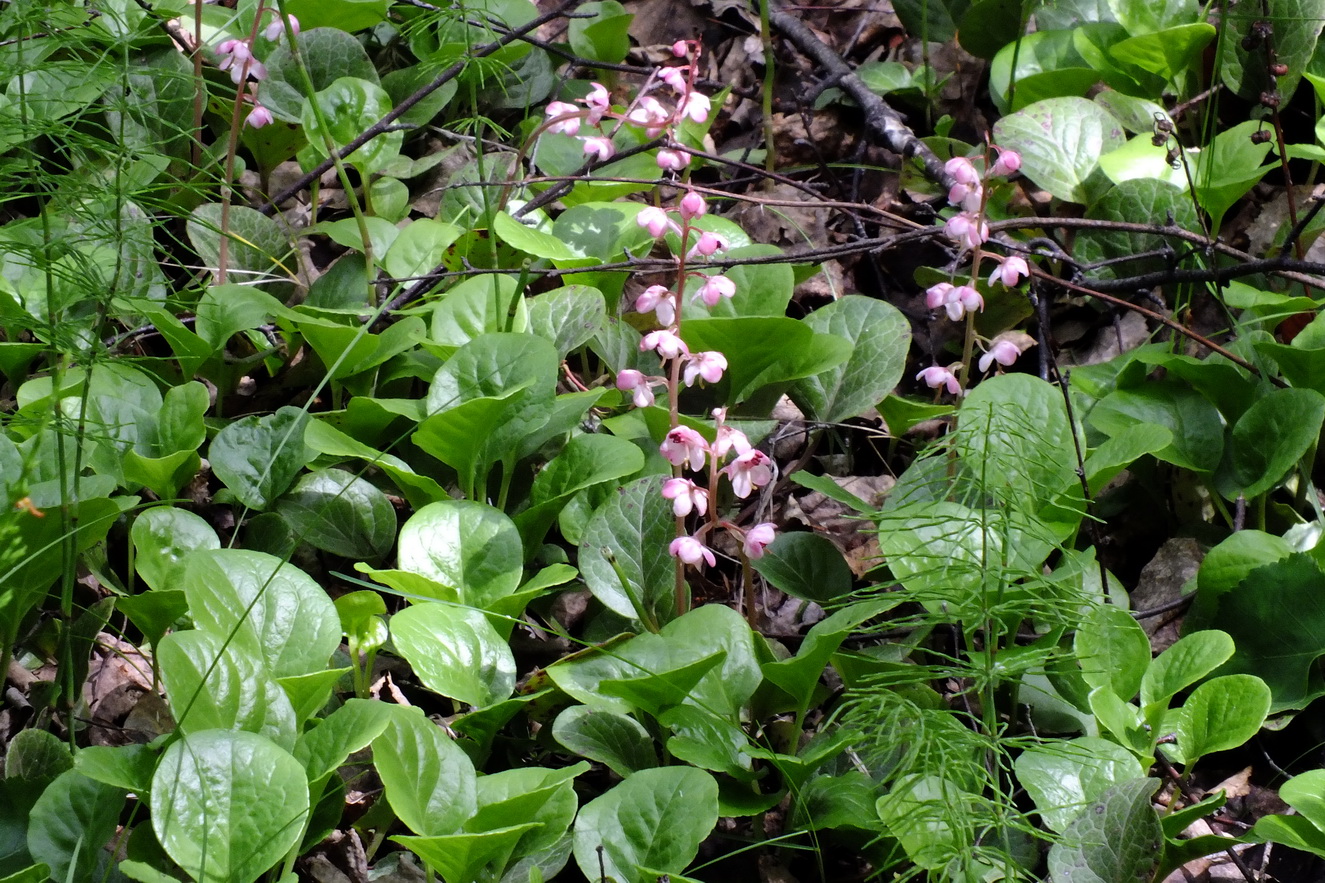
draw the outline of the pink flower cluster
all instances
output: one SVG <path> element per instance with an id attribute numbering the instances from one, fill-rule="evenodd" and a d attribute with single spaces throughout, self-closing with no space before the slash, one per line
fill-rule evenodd
<path id="1" fill-rule="evenodd" d="M 699 123 L 706 122 L 712 110 L 710 98 L 695 90 L 693 84 L 695 65 L 691 64 L 660 68 L 625 112 L 612 111 L 610 91 L 600 83 L 592 82 L 590 94 L 573 102 L 551 101 L 545 109 L 547 131 L 575 136 L 581 140 L 584 154 L 600 162 L 608 161 L 616 153 L 611 131 L 603 129 L 604 119 L 641 128 L 650 139 L 670 132 L 686 119 Z M 690 164 L 690 155 L 670 136 L 668 144 L 659 150 L 656 157 L 657 166 L 666 171 L 680 171 Z M 697 54 L 697 44 L 679 40 L 673 47 L 673 53 L 682 58 Z M 665 103 L 647 92 L 663 83 L 674 95 Z M 591 133 L 581 134 L 582 127 L 594 127 Z"/>
<path id="2" fill-rule="evenodd" d="M 983 178 L 969 158 L 956 157 L 945 163 L 945 169 L 955 182 L 948 192 L 949 203 L 960 208 L 959 212 L 945 223 L 945 232 L 963 251 L 975 249 L 989 238 L 989 230 L 983 216 L 984 194 L 984 181 L 990 178 L 1011 176 L 1021 167 L 1021 157 L 1016 151 L 996 148 L 1000 153 Z"/>
<path id="3" fill-rule="evenodd" d="M 217 64 L 219 70 L 228 71 L 235 86 L 242 86 L 254 80 L 249 89 L 249 98 L 253 106 L 246 119 L 246 123 L 255 128 L 260 128 L 273 122 L 274 118 L 270 110 L 259 102 L 258 95 L 258 84 L 268 75 L 265 65 L 254 56 L 249 40 L 227 39 L 215 48 L 220 58 Z M 273 11 L 273 18 L 262 33 L 268 42 L 278 42 L 287 30 L 286 18 Z M 292 14 L 288 19 L 290 32 L 297 36 L 301 26 Z"/>

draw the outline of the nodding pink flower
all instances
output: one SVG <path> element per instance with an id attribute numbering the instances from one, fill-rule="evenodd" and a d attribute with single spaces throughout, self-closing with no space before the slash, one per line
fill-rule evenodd
<path id="1" fill-rule="evenodd" d="M 930 287 L 926 292 L 926 304 L 928 309 L 935 310 L 945 306 L 948 302 L 949 296 L 955 286 L 948 282 L 940 282 Z"/>
<path id="2" fill-rule="evenodd" d="M 601 84 L 594 81 L 591 85 L 591 92 L 579 101 L 585 105 L 589 110 L 586 120 L 590 125 L 597 125 L 609 109 L 611 105 L 610 92 Z"/>
<path id="3" fill-rule="evenodd" d="M 628 122 L 645 127 L 648 137 L 655 137 L 662 132 L 664 125 L 671 119 L 671 115 L 658 100 L 649 96 L 640 99 L 634 108 L 629 111 L 625 118 Z"/>
<path id="4" fill-rule="evenodd" d="M 984 305 L 983 298 L 976 289 L 969 285 L 963 285 L 955 288 L 948 295 L 948 301 L 945 305 L 946 311 L 950 319 L 954 321 L 961 319 L 965 312 L 975 312 L 982 311 Z"/>
<path id="5" fill-rule="evenodd" d="M 962 389 L 960 383 L 956 377 L 949 369 L 938 366 L 931 366 L 923 370 L 916 375 L 916 379 L 921 381 L 931 388 L 945 387 L 951 395 L 962 395 Z"/>
<path id="6" fill-rule="evenodd" d="M 688 355 L 689 351 L 683 340 L 673 332 L 667 329 L 660 329 L 647 333 L 642 340 L 640 346 L 641 351 L 653 350 L 664 358 L 676 358 L 683 354 Z"/>
<path id="7" fill-rule="evenodd" d="M 654 285 L 645 289 L 637 298 L 635 302 L 635 310 L 639 312 L 655 312 L 658 320 L 661 324 L 669 326 L 673 324 L 675 317 L 675 303 L 673 293 L 662 285 Z"/>
<path id="8" fill-rule="evenodd" d="M 680 227 L 668 215 L 666 211 L 656 206 L 647 206 L 641 209 L 636 219 L 637 225 L 648 229 L 651 235 L 656 238 L 660 237 L 669 229 L 680 234 Z"/>
<path id="9" fill-rule="evenodd" d="M 592 156 L 601 162 L 610 159 L 614 154 L 614 145 L 610 138 L 605 136 L 591 136 L 583 139 L 583 151 L 586 156 Z"/>
<path id="10" fill-rule="evenodd" d="M 624 369 L 617 374 L 616 387 L 623 392 L 631 392 L 635 406 L 642 408 L 651 406 L 656 402 L 652 387 L 666 382 L 665 378 L 649 376 L 633 369 Z"/>
<path id="11" fill-rule="evenodd" d="M 992 176 L 1010 176 L 1014 174 L 1020 169 L 1022 162 L 1021 155 L 1015 150 L 1000 148 L 996 148 L 999 152 L 998 157 L 988 172 Z"/>
<path id="12" fill-rule="evenodd" d="M 285 18 L 278 13 L 265 29 L 264 34 L 265 38 L 269 41 L 278 41 L 280 37 L 286 33 L 286 23 Z M 288 16 L 291 33 L 296 36 L 300 33 L 300 26 L 296 17 L 292 15 Z"/>
<path id="13" fill-rule="evenodd" d="M 980 175 L 970 160 L 964 157 L 954 157 L 946 162 L 944 168 L 947 173 L 952 176 L 957 184 L 969 186 L 978 186 L 981 180 Z"/>
<path id="14" fill-rule="evenodd" d="M 1006 367 L 1014 364 L 1020 356 L 1020 349 L 1012 342 L 1008 340 L 998 340 L 992 346 L 979 360 L 978 365 L 979 370 L 983 373 L 987 372 L 993 363 Z"/>
<path id="15" fill-rule="evenodd" d="M 961 206 L 963 211 L 978 211 L 983 195 L 981 184 L 969 185 L 957 183 L 950 188 L 948 198 L 950 204 Z"/>
<path id="16" fill-rule="evenodd" d="M 717 430 L 713 451 L 716 457 L 720 460 L 733 450 L 739 455 L 743 455 L 753 449 L 746 435 L 738 429 L 725 425 L 720 425 Z"/>
<path id="17" fill-rule="evenodd" d="M 754 487 L 762 487 L 770 482 L 772 477 L 771 459 L 760 450 L 751 449 L 742 454 L 721 470 L 730 479 L 735 494 L 743 499 L 750 495 Z"/>
<path id="18" fill-rule="evenodd" d="M 660 452 L 669 463 L 676 466 L 687 464 L 692 471 L 699 471 L 703 469 L 709 446 L 702 436 L 695 430 L 685 426 L 676 426 L 669 431 L 660 446 Z"/>
<path id="19" fill-rule="evenodd" d="M 688 220 L 704 215 L 707 209 L 706 203 L 703 197 L 694 191 L 688 191 L 681 199 L 678 204 L 679 213 L 683 219 Z"/>
<path id="20" fill-rule="evenodd" d="M 684 382 L 687 387 L 692 386 L 696 378 L 701 378 L 708 383 L 715 383 L 721 380 L 722 375 L 729 365 L 723 353 L 712 351 L 705 351 L 690 355 L 684 368 L 683 375 Z"/>
<path id="21" fill-rule="evenodd" d="M 698 486 L 690 479 L 678 478 L 668 478 L 663 483 L 661 495 L 666 499 L 673 501 L 673 511 L 676 516 L 683 517 L 687 516 L 693 511 L 706 512 L 708 505 L 708 491 Z"/>
<path id="22" fill-rule="evenodd" d="M 702 123 L 706 121 L 711 111 L 711 102 L 710 98 L 696 91 L 690 91 L 686 95 L 681 108 L 681 114 L 696 123 Z"/>
<path id="23" fill-rule="evenodd" d="M 275 121 L 272 114 L 268 108 L 260 104 L 255 104 L 252 110 L 248 115 L 246 119 L 246 123 L 254 128 L 261 128 Z"/>
<path id="24" fill-rule="evenodd" d="M 550 118 L 560 117 L 567 114 L 575 114 L 575 115 L 553 123 L 549 125 L 547 131 L 575 136 L 579 130 L 582 119 L 580 108 L 566 102 L 554 101 L 549 103 L 545 109 L 545 115 Z"/>
<path id="25" fill-rule="evenodd" d="M 743 549 L 746 557 L 753 560 L 761 558 L 764 554 L 767 546 L 771 544 L 776 537 L 776 526 L 770 522 L 762 522 L 751 527 L 745 531 L 743 539 Z"/>
<path id="26" fill-rule="evenodd" d="M 232 82 L 238 86 L 250 76 L 257 80 L 265 79 L 267 73 L 264 65 L 253 56 L 249 44 L 243 40 L 231 39 L 218 44 L 217 53 L 224 56 L 217 64 L 218 70 L 229 71 Z"/>
<path id="27" fill-rule="evenodd" d="M 658 150 L 656 162 L 660 169 L 671 171 L 678 171 L 686 167 L 690 161 L 690 156 L 687 152 L 666 148 Z"/>
<path id="28" fill-rule="evenodd" d="M 678 67 L 663 67 L 658 70 L 658 77 L 679 94 L 685 94 L 688 86 L 687 74 L 689 70 L 688 65 Z"/>
<path id="29" fill-rule="evenodd" d="M 713 307 L 724 297 L 729 299 L 734 296 L 736 289 L 735 283 L 726 276 L 720 274 L 716 274 L 707 277 L 696 293 L 695 297 L 700 298 L 709 307 Z"/>
<path id="30" fill-rule="evenodd" d="M 973 250 L 989 238 L 989 231 L 986 223 L 969 212 L 962 212 L 949 219 L 945 225 L 945 233 L 964 250 Z"/>
<path id="31" fill-rule="evenodd" d="M 699 540 L 691 536 L 684 536 L 674 539 L 669 546 L 669 553 L 689 565 L 698 565 L 702 559 L 710 566 L 716 566 L 716 560 L 712 551 Z"/>
<path id="32" fill-rule="evenodd" d="M 695 244 L 687 254 L 687 259 L 699 255 L 708 257 L 721 250 L 726 250 L 729 246 L 728 240 L 723 235 L 703 231 Z"/>
<path id="33" fill-rule="evenodd" d="M 1029 276 L 1029 268 L 1025 259 L 1020 256 L 1009 256 L 997 265 L 989 278 L 989 283 L 992 287 L 996 280 L 1000 281 L 1008 288 L 1017 286 L 1023 277 Z"/>
<path id="34" fill-rule="evenodd" d="M 674 56 L 680 58 L 687 57 L 689 50 L 688 40 L 678 40 L 672 45 L 671 50 Z"/>

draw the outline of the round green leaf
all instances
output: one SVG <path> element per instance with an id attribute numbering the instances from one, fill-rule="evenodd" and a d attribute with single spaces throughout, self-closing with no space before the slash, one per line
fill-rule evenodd
<path id="1" fill-rule="evenodd" d="M 893 390 L 901 376 L 911 341 L 910 323 L 896 308 L 886 302 L 859 295 L 849 295 L 812 313 L 803 322 L 817 332 L 836 335 L 852 343 L 851 354 L 844 363 L 795 383 L 790 391 L 791 398 L 813 419 L 831 422 L 838 422 L 858 416 L 875 407 Z"/>
<path id="2" fill-rule="evenodd" d="M 1110 605 L 1102 605 L 1093 609 L 1074 637 L 1074 649 L 1081 666 L 1083 680 L 1092 688 L 1105 687 L 1121 700 L 1130 701 L 1138 692 L 1151 660 L 1151 648 L 1147 634 L 1127 611 Z"/>
<path id="3" fill-rule="evenodd" d="M 1217 474 L 1217 487 L 1226 498 L 1234 499 L 1240 494 L 1251 500 L 1279 485 L 1310 449 L 1317 444 L 1325 417 L 1325 396 L 1311 389 L 1275 389 L 1264 395 L 1251 405 L 1234 426 L 1230 440 L 1227 465 Z"/>
<path id="4" fill-rule="evenodd" d="M 385 90 L 374 82 L 357 77 L 341 77 L 313 97 L 327 125 L 325 132 L 320 125 L 312 105 L 306 99 L 301 114 L 301 121 L 311 145 L 319 157 L 328 156 L 328 138 L 333 149 L 342 148 L 392 110 L 392 102 Z M 403 131 L 391 131 L 377 136 L 344 159 L 367 173 L 381 170 L 399 155 L 403 139 Z"/>
<path id="5" fill-rule="evenodd" d="M 425 836 L 444 836 L 459 832 L 462 826 L 477 810 L 476 773 L 472 762 L 463 750 L 417 708 L 394 707 L 392 722 L 372 742 L 375 768 L 384 785 L 386 797 L 397 816 L 415 833 Z"/>
<path id="6" fill-rule="evenodd" d="M 800 599 L 814 601 L 826 605 L 843 597 L 852 590 L 853 576 L 849 566 L 833 542 L 822 535 L 810 532 L 781 533 L 766 550 L 764 556 L 753 562 L 753 567 L 777 589 Z"/>
<path id="7" fill-rule="evenodd" d="M 214 472 L 245 506 L 256 509 L 265 509 L 290 486 L 295 477 L 310 457 L 304 442 L 304 432 L 309 415 L 301 409 L 285 406 L 269 417 L 250 415 L 225 426 L 211 442 L 208 455 Z"/>
<path id="8" fill-rule="evenodd" d="M 718 819 L 718 787 L 710 774 L 690 767 L 665 767 L 637 772 L 581 809 L 574 826 L 574 853 L 581 870 L 592 880 L 600 876 L 599 847 L 605 874 L 621 883 L 654 883 L 659 873 L 680 874 L 698 852 L 699 845 L 712 830 Z"/>
<path id="9" fill-rule="evenodd" d="M 994 140 L 999 146 L 1019 151 L 1023 161 L 1021 171 L 1032 181 L 1059 199 L 1084 204 L 1092 202 L 1086 183 L 1096 169 L 1100 155 L 1124 144 L 1125 136 L 1122 125 L 1105 110 L 1087 99 L 1076 97 L 1060 97 L 1039 101 L 1001 119 L 994 125 Z"/>
<path id="10" fill-rule="evenodd" d="M 298 36 L 299 49 L 315 91 L 328 88 L 339 78 L 354 77 L 375 83 L 379 80 L 376 68 L 358 39 L 341 28 L 310 26 Z M 299 123 L 305 92 L 302 76 L 288 42 L 283 40 L 267 58 L 268 78 L 262 82 L 262 102 L 276 118 L 289 123 Z M 299 0 L 317 4 L 320 8 L 332 5 L 319 0 Z M 382 0 L 369 0 L 378 4 Z M 289 9 L 296 17 L 303 18 Z M 341 4 L 347 0 L 335 0 Z"/>
<path id="11" fill-rule="evenodd" d="M 519 585 L 523 568 L 523 550 L 518 531 L 511 519 L 500 511 L 483 503 L 448 500 L 427 505 L 415 513 L 401 529 L 398 549 L 399 569 L 419 574 L 453 590 L 457 601 L 480 609 L 515 592 Z"/>
<path id="12" fill-rule="evenodd" d="M 308 785 L 303 768 L 290 754 L 261 736 L 246 732 L 211 730 L 188 735 L 174 742 L 163 754 L 153 778 L 151 795 L 152 825 L 160 844 L 175 862 L 200 883 L 251 883 L 277 863 L 298 842 L 309 808 Z"/>
<path id="13" fill-rule="evenodd" d="M 52 879 L 76 883 L 88 883 L 110 877 L 110 854 L 103 848 L 115 835 L 127 795 L 124 790 L 93 780 L 73 769 L 61 775 L 44 790 L 31 811 L 28 823 L 27 843 L 33 860 L 48 865 Z"/>
<path id="14" fill-rule="evenodd" d="M 511 649 L 480 611 L 447 603 L 425 602 L 411 606 L 393 616 L 390 623 L 391 635 L 396 647 L 409 662 L 425 685 L 441 694 L 477 707 L 487 706 L 510 697 L 516 682 L 515 661 Z"/>
<path id="15" fill-rule="evenodd" d="M 572 50 L 580 57 L 613 64 L 623 62 L 630 47 L 628 29 L 633 18 L 617 0 L 592 0 L 577 7 L 578 15 L 570 20 L 568 37 Z"/>
<path id="16" fill-rule="evenodd" d="M 293 488 L 277 502 L 277 510 L 303 540 L 322 550 L 346 557 L 362 559 L 376 559 L 384 556 L 394 542 L 396 531 L 395 510 L 382 492 L 366 481 L 342 470 L 325 468 L 301 477 Z"/>
<path id="17" fill-rule="evenodd" d="M 1128 750 L 1110 741 L 1089 736 L 1067 741 L 1048 742 L 1030 747 L 1017 758 L 1015 766 L 1018 781 L 1027 789 L 1046 825 L 1054 831 L 1061 832 L 1093 801 L 1114 784 L 1137 776 L 1140 768 L 1136 757 Z"/>
<path id="18" fill-rule="evenodd" d="M 649 476 L 628 484 L 596 511 L 585 528 L 581 543 L 579 565 L 587 586 L 597 599 L 614 612 L 629 619 L 637 618 L 641 611 L 668 615 L 674 608 L 674 562 L 663 552 L 675 535 L 675 522 L 670 503 L 659 493 L 659 476 Z M 625 586 L 617 572 L 618 568 L 625 578 Z"/>
<path id="19" fill-rule="evenodd" d="M 657 766 L 658 762 L 652 739 L 645 728 L 632 717 L 608 710 L 582 705 L 574 705 L 563 711 L 553 723 L 552 734 L 556 741 L 574 754 L 606 765 L 619 776 L 625 777 L 639 770 Z"/>
<path id="20" fill-rule="evenodd" d="M 1207 754 L 1236 748 L 1251 739 L 1261 728 L 1271 707 L 1272 697 L 1270 689 L 1262 679 L 1249 674 L 1234 674 L 1215 678 L 1203 683 L 1194 690 L 1179 712 L 1175 729 L 1178 750 L 1189 765 Z"/>
<path id="21" fill-rule="evenodd" d="M 1074 820 L 1049 852 L 1048 867 L 1053 879 L 1059 883 L 1102 883 L 1106 881 L 1149 880 L 1159 860 L 1164 842 L 1162 827 L 1149 800 L 1160 784 L 1155 778 L 1134 778 L 1112 786 Z"/>

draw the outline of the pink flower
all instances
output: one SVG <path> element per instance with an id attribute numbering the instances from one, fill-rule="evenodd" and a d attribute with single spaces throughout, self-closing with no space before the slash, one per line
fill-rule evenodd
<path id="1" fill-rule="evenodd" d="M 663 481 L 662 496 L 666 499 L 673 501 L 673 511 L 676 516 L 683 517 L 687 516 L 693 511 L 706 512 L 708 505 L 708 491 L 697 486 L 692 480 L 681 478 L 670 478 Z"/>
<path id="2" fill-rule="evenodd" d="M 277 41 L 286 31 L 286 21 L 281 15 L 276 14 L 272 21 L 266 28 L 264 32 L 265 38 L 269 41 Z M 297 36 L 300 32 L 300 26 L 296 17 L 292 15 L 288 16 L 291 33 Z"/>
<path id="3" fill-rule="evenodd" d="M 945 223 L 945 233 L 964 250 L 974 249 L 988 239 L 989 233 L 987 224 L 972 214 L 963 212 L 954 216 Z"/>
<path id="4" fill-rule="evenodd" d="M 656 161 L 657 165 L 663 170 L 678 171 L 686 167 L 690 161 L 689 153 L 668 148 L 658 150 Z"/>
<path id="5" fill-rule="evenodd" d="M 674 56 L 679 58 L 683 58 L 687 56 L 689 49 L 687 40 L 678 40 L 672 45 L 671 50 Z"/>
<path id="6" fill-rule="evenodd" d="M 764 554 L 767 546 L 773 542 L 776 536 L 776 526 L 770 522 L 762 522 L 751 527 L 745 531 L 743 539 L 743 547 L 746 557 L 753 560 L 761 558 Z"/>
<path id="7" fill-rule="evenodd" d="M 729 246 L 728 240 L 719 234 L 704 231 L 691 249 L 687 254 L 688 259 L 697 255 L 708 257 L 721 250 L 726 250 Z"/>
<path id="8" fill-rule="evenodd" d="M 713 307 L 724 297 L 729 299 L 734 296 L 736 288 L 735 283 L 726 276 L 718 274 L 708 276 L 697 291 L 695 297 L 701 298 L 708 307 Z"/>
<path id="9" fill-rule="evenodd" d="M 979 174 L 970 160 L 964 157 L 954 157 L 946 162 L 944 168 L 947 173 L 952 176 L 955 182 L 962 185 L 973 186 L 979 185 L 981 179 Z"/>
<path id="10" fill-rule="evenodd" d="M 698 565 L 701 560 L 705 561 L 709 566 L 716 566 L 716 560 L 712 551 L 699 540 L 690 536 L 684 536 L 674 539 L 669 546 L 669 553 L 689 565 Z"/>
<path id="11" fill-rule="evenodd" d="M 679 213 L 683 219 L 688 220 L 704 215 L 707 209 L 706 202 L 700 194 L 689 190 L 680 200 L 678 206 Z"/>
<path id="12" fill-rule="evenodd" d="M 673 293 L 662 285 L 653 285 L 644 290 L 637 298 L 635 302 L 635 309 L 639 312 L 656 312 L 659 323 L 669 326 L 673 324 L 675 317 L 675 305 Z"/>
<path id="13" fill-rule="evenodd" d="M 1029 268 L 1024 258 L 1017 256 L 1009 256 L 997 265 L 989 278 L 989 283 L 992 287 L 996 280 L 1002 281 L 1005 286 L 1010 288 L 1016 286 L 1022 278 L 1029 275 Z"/>
<path id="14" fill-rule="evenodd" d="M 678 426 L 670 430 L 660 446 L 660 453 L 673 465 L 679 466 L 688 463 L 691 471 L 698 471 L 703 468 L 709 448 L 707 443 L 697 431 L 685 426 Z"/>
<path id="15" fill-rule="evenodd" d="M 614 153 L 614 146 L 610 138 L 603 136 L 591 136 L 583 139 L 583 151 L 586 156 L 592 156 L 601 162 L 610 159 Z"/>
<path id="16" fill-rule="evenodd" d="M 932 366 L 923 370 L 916 375 L 916 379 L 921 381 L 931 388 L 937 388 L 944 385 L 951 395 L 962 395 L 962 389 L 960 383 L 956 377 L 949 369 L 938 366 Z"/>
<path id="17" fill-rule="evenodd" d="M 691 355 L 685 366 L 683 376 L 684 382 L 687 387 L 692 386 L 696 378 L 701 378 L 708 383 L 715 383 L 719 381 L 729 365 L 723 353 L 712 351 L 706 351 Z"/>
<path id="18" fill-rule="evenodd" d="M 653 377 L 633 369 L 624 369 L 617 374 L 616 387 L 623 392 L 631 392 L 635 406 L 642 408 L 652 406 L 656 400 L 652 388 L 655 384 L 666 383 L 665 378 Z"/>
<path id="19" fill-rule="evenodd" d="M 754 448 L 742 454 L 721 470 L 731 480 L 734 493 L 743 499 L 751 493 L 754 487 L 762 487 L 772 479 L 771 459 L 761 451 Z"/>
<path id="20" fill-rule="evenodd" d="M 680 228 L 675 222 L 671 220 L 666 211 L 656 206 L 645 206 L 638 214 L 636 220 L 637 225 L 648 229 L 651 235 L 656 238 L 660 237 L 669 229 L 680 234 Z"/>
<path id="21" fill-rule="evenodd" d="M 590 110 L 585 120 L 591 125 L 597 125 L 602 119 L 611 106 L 610 93 L 602 84 L 593 81 L 591 91 L 586 97 L 578 100 Z"/>
<path id="22" fill-rule="evenodd" d="M 982 311 L 984 305 L 983 298 L 975 288 L 969 285 L 962 285 L 953 289 L 949 296 L 950 300 L 946 305 L 947 314 L 951 320 L 956 321 L 960 319 L 965 312 L 973 312 Z"/>
<path id="23" fill-rule="evenodd" d="M 217 48 L 217 53 L 225 56 L 217 64 L 218 70 L 229 71 L 232 82 L 239 86 L 249 75 L 258 80 L 264 79 L 267 73 L 264 65 L 254 57 L 247 42 L 235 39 L 222 41 Z"/>
<path id="24" fill-rule="evenodd" d="M 930 287 L 926 292 L 926 304 L 928 309 L 935 310 L 945 306 L 948 302 L 950 294 L 955 287 L 949 282 L 940 282 Z"/>
<path id="25" fill-rule="evenodd" d="M 628 122 L 645 127 L 648 137 L 655 137 L 662 132 L 663 126 L 671 119 L 671 115 L 661 104 L 658 100 L 650 96 L 646 96 L 638 101 L 635 107 L 629 111 L 625 118 Z"/>
<path id="26" fill-rule="evenodd" d="M 715 455 L 720 460 L 726 457 L 729 452 L 734 450 L 738 455 L 742 455 L 752 450 L 752 446 L 743 432 L 727 425 L 720 425 L 717 430 L 713 451 Z"/>
<path id="27" fill-rule="evenodd" d="M 254 128 L 261 128 L 275 121 L 270 110 L 261 104 L 255 104 L 252 110 L 248 115 L 246 119 L 246 123 Z"/>
<path id="28" fill-rule="evenodd" d="M 978 363 L 978 368 L 982 373 L 987 372 L 993 363 L 997 363 L 1002 366 L 1010 366 L 1016 362 L 1020 355 L 1020 349 L 1012 342 L 1008 340 L 1000 340 L 995 342 L 988 352 L 981 356 Z"/>
<path id="29" fill-rule="evenodd" d="M 949 192 L 948 199 L 950 204 L 961 206 L 962 210 L 973 212 L 978 211 L 983 197 L 983 193 L 981 184 L 967 185 L 958 183 L 953 185 Z"/>
<path id="30" fill-rule="evenodd" d="M 681 114 L 696 123 L 702 123 L 706 121 L 711 111 L 711 102 L 710 98 L 696 91 L 691 91 L 686 95 L 681 108 Z"/>
<path id="31" fill-rule="evenodd" d="M 988 173 L 992 176 L 1010 176 L 1016 173 L 1021 167 L 1022 159 L 1018 152 L 1010 149 L 996 148 L 999 152 L 998 157 Z"/>
<path id="32" fill-rule="evenodd" d="M 551 119 L 570 114 L 575 115 L 548 125 L 548 132 L 561 133 L 569 135 L 574 135 L 578 133 L 582 119 L 580 109 L 573 104 L 559 101 L 552 101 L 545 109 L 545 115 Z"/>
<path id="33" fill-rule="evenodd" d="M 689 69 L 688 65 L 678 67 L 663 67 L 658 70 L 658 77 L 679 94 L 685 94 L 688 85 L 687 76 Z"/>
<path id="34" fill-rule="evenodd" d="M 640 351 L 654 350 L 660 356 L 664 358 L 676 358 L 683 354 L 689 355 L 688 348 L 682 339 L 669 329 L 660 329 L 647 333 L 642 340 L 640 346 Z"/>

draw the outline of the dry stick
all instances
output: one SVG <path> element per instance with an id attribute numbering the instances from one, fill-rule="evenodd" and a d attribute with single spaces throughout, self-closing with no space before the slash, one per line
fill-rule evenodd
<path id="1" fill-rule="evenodd" d="M 446 69 L 433 80 L 397 105 L 379 121 L 368 128 L 338 152 L 338 158 L 343 159 L 377 136 L 393 129 L 392 124 L 402 115 L 437 89 L 462 73 L 471 60 L 488 56 L 561 15 L 577 4 L 580 0 L 564 0 L 552 10 L 515 29 L 492 42 L 476 49 Z M 271 215 L 276 211 L 279 204 L 296 195 L 333 166 L 335 161 L 328 157 L 312 170 L 294 182 L 258 209 L 262 214 Z"/>
<path id="2" fill-rule="evenodd" d="M 878 95 L 869 89 L 840 55 L 820 41 L 803 22 L 794 16 L 779 9 L 772 9 L 769 14 L 770 22 L 803 53 L 828 72 L 830 82 L 835 84 L 854 99 L 864 112 L 866 128 L 884 142 L 891 150 L 905 158 L 917 157 L 921 161 L 928 176 L 942 186 L 945 191 L 951 188 L 955 182 L 944 168 L 944 164 L 906 125 L 901 116 Z"/>

